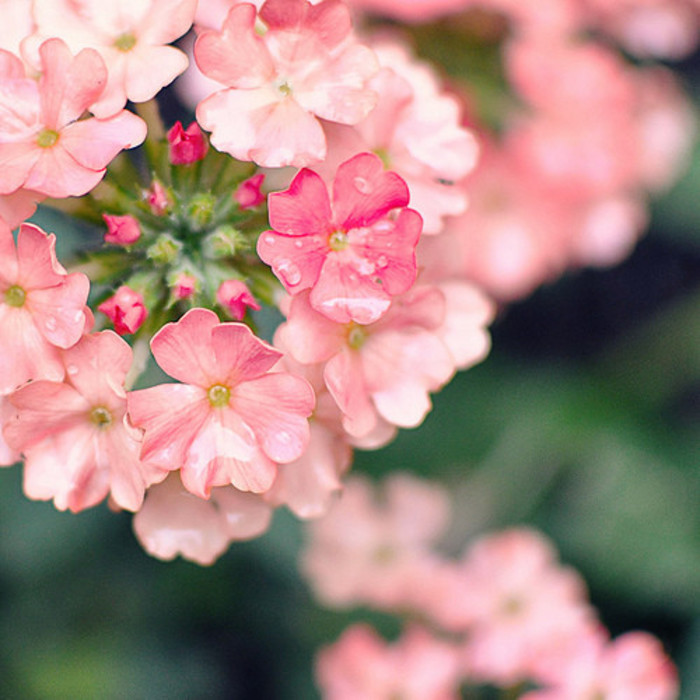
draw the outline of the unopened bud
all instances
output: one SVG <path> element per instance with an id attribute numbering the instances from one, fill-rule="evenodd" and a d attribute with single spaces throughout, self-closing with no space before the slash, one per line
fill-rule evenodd
<path id="1" fill-rule="evenodd" d="M 169 156 L 170 162 L 174 165 L 189 165 L 203 159 L 207 152 L 209 143 L 196 122 L 191 123 L 185 131 L 182 127 L 182 123 L 178 121 L 167 133 L 167 137 L 169 144 Z"/>
<path id="2" fill-rule="evenodd" d="M 245 283 L 240 280 L 234 279 L 224 281 L 219 287 L 216 296 L 217 302 L 224 308 L 225 308 L 233 319 L 239 321 L 245 317 L 248 308 L 256 310 L 260 310 L 261 307 L 255 299 Z"/>
<path id="3" fill-rule="evenodd" d="M 148 314 L 142 295 L 126 285 L 117 288 L 116 293 L 98 306 L 98 310 L 105 314 L 113 323 L 115 331 L 120 335 L 135 333 L 143 323 Z"/>
<path id="4" fill-rule="evenodd" d="M 141 234 L 140 224 L 137 219 L 130 215 L 117 215 L 103 214 L 103 218 L 108 227 L 108 231 L 104 236 L 105 242 L 117 245 L 127 246 L 133 244 L 140 238 Z"/>

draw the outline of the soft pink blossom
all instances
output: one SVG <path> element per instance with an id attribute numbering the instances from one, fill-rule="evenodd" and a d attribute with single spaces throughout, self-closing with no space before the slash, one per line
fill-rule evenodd
<path id="1" fill-rule="evenodd" d="M 208 142 L 197 123 L 193 122 L 184 130 L 179 120 L 167 133 L 167 138 L 169 145 L 169 158 L 172 165 L 189 165 L 203 159 L 208 151 Z"/>
<path id="2" fill-rule="evenodd" d="M 0 14 L 3 22 L 2 31 L 0 35 L 0 48 L 19 55 L 21 43 L 34 29 L 34 21 L 32 11 L 33 0 L 0 0 Z"/>
<path id="3" fill-rule="evenodd" d="M 439 640 L 424 629 L 418 626 L 409 627 L 395 643 L 389 645 L 368 626 L 359 624 L 347 629 L 335 643 L 321 650 L 316 660 L 316 680 L 326 700 L 392 700 L 396 698 L 403 700 L 458 700 L 461 696 L 459 692 L 460 674 L 456 649 L 450 643 Z"/>
<path id="4" fill-rule="evenodd" d="M 406 474 L 394 474 L 385 481 L 382 502 L 377 499 L 370 483 L 359 477 L 348 478 L 344 491 L 326 516 L 309 524 L 309 543 L 302 557 L 301 566 L 317 596 L 326 604 L 337 606 L 368 604 L 385 610 L 407 608 L 416 596 L 411 583 L 431 557 L 430 548 L 445 530 L 449 514 L 449 501 L 446 493 L 440 486 L 419 480 Z"/>
<path id="5" fill-rule="evenodd" d="M 119 0 L 34 0 L 34 16 L 38 27 L 33 39 L 36 44 L 49 37 L 58 37 L 65 41 L 74 53 L 89 47 L 99 52 L 107 67 L 106 83 L 102 94 L 94 95 L 89 105 L 92 113 L 101 118 L 110 117 L 118 113 L 128 101 L 143 102 L 152 98 L 187 67 L 188 61 L 184 53 L 168 44 L 187 32 L 193 21 L 197 0 L 144 0 L 126 3 Z"/>
<path id="6" fill-rule="evenodd" d="M 385 171 L 381 161 L 376 155 L 363 152 L 340 165 L 333 182 L 331 199 L 324 181 L 314 172 L 305 168 L 295 177 L 287 191 L 270 194 L 269 213 L 272 230 L 262 234 L 258 240 L 257 252 L 272 268 L 289 293 L 294 295 L 311 288 L 310 301 L 313 308 L 339 323 L 355 322 L 365 324 L 377 321 L 387 310 L 393 296 L 405 292 L 414 282 L 416 275 L 415 249 L 421 232 L 421 217 L 408 207 L 408 190 L 403 180 L 394 173 Z"/>
<path id="7" fill-rule="evenodd" d="M 103 218 L 108 227 L 108 231 L 104 236 L 105 242 L 116 245 L 127 246 L 136 242 L 141 237 L 141 230 L 139 222 L 136 218 L 130 215 L 117 215 L 103 214 Z"/>
<path id="8" fill-rule="evenodd" d="M 105 64 L 95 51 L 86 48 L 75 57 L 60 39 L 51 39 L 42 44 L 39 50 L 41 76 L 36 80 L 24 77 L 24 67 L 18 59 L 2 51 L 0 66 L 0 194 L 10 194 L 23 187 L 51 197 L 62 197 L 83 195 L 97 185 L 104 175 L 108 164 L 122 149 L 136 146 L 144 140 L 146 133 L 145 123 L 133 113 L 121 109 L 108 119 L 79 119 L 84 111 L 103 91 L 106 78 Z"/>
<path id="9" fill-rule="evenodd" d="M 144 304 L 143 295 L 126 285 L 121 285 L 112 296 L 100 304 L 97 308 L 109 318 L 118 334 L 123 335 L 135 333 L 141 326 L 148 316 L 148 312 Z"/>
<path id="10" fill-rule="evenodd" d="M 61 382 L 39 379 L 27 384 L 9 396 L 16 413 L 5 428 L 5 437 L 9 444 L 24 455 L 24 489 L 27 497 L 43 500 L 53 499 L 57 509 L 76 512 L 95 505 L 109 494 L 119 507 L 134 510 L 140 508 L 146 486 L 164 477 L 164 471 L 143 463 L 139 457 L 140 433 L 127 425 L 124 419 L 126 411 L 126 397 L 124 382 L 132 360 L 132 349 L 111 331 L 84 336 L 78 344 L 59 353 L 65 372 L 65 380 Z"/>
<path id="11" fill-rule="evenodd" d="M 305 0 L 266 0 L 258 14 L 254 5 L 239 2 L 232 7 L 220 31 L 208 30 L 201 33 L 195 45 L 195 57 L 200 68 L 205 75 L 224 84 L 226 88 L 205 99 L 197 108 L 197 119 L 204 128 L 212 132 L 211 141 L 215 147 L 241 160 L 251 160 L 266 167 L 303 166 L 322 160 L 326 154 L 326 142 L 319 119 L 352 125 L 364 118 L 376 103 L 376 94 L 366 86 L 367 80 L 378 70 L 373 52 L 353 39 L 350 13 L 340 1 L 332 0 L 313 5 Z"/>
<path id="12" fill-rule="evenodd" d="M 67 274 L 55 256 L 55 237 L 30 224 L 24 224 L 20 227 L 16 246 L 11 231 L 0 222 L 0 349 L 0 395 L 7 394 L 26 381 L 44 378 L 59 381 L 64 377 L 64 368 L 58 350 L 76 344 L 86 329 L 88 314 L 86 303 L 89 290 L 89 279 L 82 273 Z"/>
<path id="13" fill-rule="evenodd" d="M 271 521 L 272 509 L 258 495 L 239 491 L 231 485 L 212 489 L 209 499 L 205 500 L 190 493 L 182 484 L 177 474 L 170 474 L 165 481 L 148 489 L 143 506 L 134 517 L 133 524 L 134 530 L 145 551 L 159 559 L 172 560 L 178 555 L 202 565 L 212 564 L 227 548 L 232 541 L 251 539 L 260 535 L 266 531 Z"/>
<path id="14" fill-rule="evenodd" d="M 20 460 L 20 453 L 9 446 L 4 438 L 3 431 L 4 427 L 8 422 L 10 418 L 14 416 L 15 412 L 14 408 L 6 396 L 0 395 L 0 466 L 7 466 L 12 465 Z"/>
<path id="15" fill-rule="evenodd" d="M 231 484 L 242 491 L 265 492 L 274 480 L 278 463 L 289 463 L 300 457 L 309 442 L 308 418 L 314 406 L 313 390 L 304 379 L 288 373 L 271 371 L 282 354 L 254 336 L 248 327 L 240 323 L 220 323 L 213 312 L 199 308 L 188 311 L 177 323 L 166 324 L 151 340 L 153 356 L 163 370 L 183 384 L 164 384 L 129 393 L 129 411 L 133 424 L 145 430 L 142 456 L 168 470 L 181 469 L 182 482 L 190 492 L 206 499 L 213 487 Z"/>
<path id="16" fill-rule="evenodd" d="M 229 279 L 221 283 L 216 292 L 216 298 L 219 305 L 222 306 L 235 321 L 242 321 L 249 309 L 260 310 L 261 306 L 256 300 L 245 283 L 241 280 L 237 279 Z"/>

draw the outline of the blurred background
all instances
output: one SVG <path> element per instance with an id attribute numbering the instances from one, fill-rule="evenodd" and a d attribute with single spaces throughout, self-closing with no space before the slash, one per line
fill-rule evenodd
<path id="1" fill-rule="evenodd" d="M 357 453 L 353 469 L 377 479 L 398 469 L 448 484 L 453 497 L 454 521 L 444 549 L 456 555 L 475 535 L 515 524 L 534 524 L 555 541 L 563 561 L 579 569 L 589 585 L 591 598 L 613 635 L 638 628 L 657 634 L 680 669 L 684 699 L 700 698 L 700 236 L 700 150 L 696 150 L 688 170 L 673 189 L 652 203 L 651 228 L 626 261 L 612 269 L 575 271 L 501 310 L 492 328 L 494 349 L 483 364 L 457 376 L 434 400 L 434 409 L 420 429 L 401 432 L 395 443 L 377 452 Z M 76 515 L 57 512 L 50 504 L 27 501 L 21 494 L 21 471 L 17 466 L 0 472 L 0 698 L 160 698 L 301 699 L 317 697 L 312 678 L 313 652 L 335 639 L 351 621 L 370 620 L 389 633 L 395 623 L 367 611 L 337 612 L 319 608 L 297 570 L 297 555 L 304 538 L 304 525 L 286 512 L 277 512 L 272 529 L 258 540 L 234 545 L 213 567 L 202 567 L 179 560 L 167 564 L 146 556 L 132 534 L 130 515 L 111 513 L 105 505 Z M 35 220 L 59 234 L 59 257 L 66 258 L 81 245 L 81 234 L 66 218 L 42 209 Z M 673 65 L 696 105 L 700 102 L 700 61 L 693 57 Z M 165 113 L 185 114 L 170 92 L 163 96 Z M 422 46 L 430 51 L 428 28 Z"/>

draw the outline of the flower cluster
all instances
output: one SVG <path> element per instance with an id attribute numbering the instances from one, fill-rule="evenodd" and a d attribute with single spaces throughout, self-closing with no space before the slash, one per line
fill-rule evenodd
<path id="1" fill-rule="evenodd" d="M 495 686 L 522 700 L 594 700 L 599 697 L 634 698 L 638 700 L 673 700 L 678 690 L 675 670 L 656 639 L 643 632 L 631 632 L 611 640 L 587 599 L 584 582 L 574 570 L 560 564 L 551 543 L 534 529 L 518 528 L 480 537 L 469 545 L 458 560 L 439 554 L 436 544 L 449 522 L 449 500 L 443 488 L 397 473 L 386 480 L 380 505 L 369 483 L 357 477 L 347 481 L 343 499 L 337 503 L 326 518 L 311 524 L 309 542 L 301 565 L 320 599 L 326 604 L 341 608 L 359 604 L 406 617 L 406 629 L 393 644 L 387 644 L 369 625 L 357 624 L 346 630 L 337 642 L 318 653 L 316 676 L 324 698 L 378 700 L 396 697 L 438 699 L 459 698 L 459 687 Z"/>

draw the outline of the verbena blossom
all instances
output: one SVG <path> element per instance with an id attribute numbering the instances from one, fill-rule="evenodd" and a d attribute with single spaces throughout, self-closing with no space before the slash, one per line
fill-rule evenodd
<path id="1" fill-rule="evenodd" d="M 144 0 L 126 3 L 120 0 L 35 0 L 32 7 L 37 29 L 31 40 L 36 44 L 49 37 L 60 37 L 75 53 L 87 47 L 94 49 L 101 55 L 107 68 L 106 83 L 101 94 L 91 96 L 90 111 L 100 118 L 112 117 L 123 108 L 127 101 L 142 102 L 150 99 L 163 87 L 168 84 L 188 66 L 188 59 L 182 51 L 167 45 L 185 33 L 192 26 L 197 0 Z"/>
<path id="2" fill-rule="evenodd" d="M 355 322 L 365 324 L 377 321 L 389 307 L 392 297 L 409 289 L 416 277 L 415 249 L 422 229 L 422 218 L 413 210 L 407 208 L 409 195 L 404 181 L 394 173 L 385 171 L 382 162 L 375 154 L 362 153 L 341 164 L 333 181 L 331 198 L 323 180 L 313 170 L 303 169 L 297 174 L 287 191 L 271 194 L 269 198 L 270 223 L 273 229 L 261 235 L 256 246 L 261 259 L 269 264 L 288 292 L 294 295 L 311 288 L 309 300 L 313 308 L 338 323 Z"/>
<path id="3" fill-rule="evenodd" d="M 365 83 L 378 69 L 372 50 L 354 40 L 349 12 L 343 3 L 332 0 L 313 5 L 305 0 L 267 0 L 257 13 L 255 6 L 247 3 L 237 3 L 231 9 L 220 31 L 208 30 L 201 33 L 195 45 L 195 58 L 204 75 L 224 84 L 226 88 L 205 99 L 197 108 L 197 121 L 210 132 L 213 146 L 242 160 L 251 160 L 266 167 L 303 166 L 322 160 L 326 154 L 326 141 L 319 119 L 348 124 L 358 123 L 376 103 L 376 95 Z"/>
<path id="4" fill-rule="evenodd" d="M 290 463 L 302 454 L 309 441 L 308 417 L 314 406 L 313 391 L 306 381 L 288 373 L 271 371 L 281 356 L 279 352 L 254 336 L 246 325 L 235 323 L 220 323 L 214 312 L 198 308 L 187 312 L 178 322 L 165 325 L 152 339 L 151 348 L 156 361 L 166 373 L 183 383 L 161 385 L 129 393 L 129 414 L 134 425 L 145 430 L 142 457 L 168 470 L 181 469 L 182 484 L 194 494 L 206 499 L 213 487 L 230 484 L 243 491 L 263 492 L 271 486 L 276 474 L 276 463 Z"/>
<path id="5" fill-rule="evenodd" d="M 82 273 L 67 273 L 57 259 L 55 253 L 55 235 L 46 233 L 32 224 L 24 224 L 20 227 L 16 245 L 9 227 L 0 222 L 0 345 L 3 349 L 0 359 L 0 395 L 7 394 L 28 380 L 41 379 L 62 380 L 65 370 L 59 350 L 68 348 L 79 341 L 90 321 L 91 315 L 86 306 L 89 289 L 89 279 Z"/>
<path id="6" fill-rule="evenodd" d="M 104 63 L 97 52 L 87 48 L 74 57 L 63 40 L 51 39 L 42 44 L 39 50 L 41 76 L 36 80 L 25 77 L 24 64 L 11 54 L 0 52 L 0 169 L 0 194 L 10 194 L 22 188 L 52 197 L 82 196 L 96 186 L 104 176 L 108 164 L 122 149 L 136 146 L 144 140 L 146 133 L 145 123 L 133 113 L 123 110 L 115 112 L 107 119 L 80 119 L 81 115 L 103 91 L 107 75 Z"/>
<path id="7" fill-rule="evenodd" d="M 66 378 L 61 382 L 38 379 L 20 388 L 8 397 L 16 413 L 5 426 L 4 434 L 8 444 L 24 454 L 24 490 L 28 497 L 43 500 L 52 499 L 58 509 L 76 512 L 95 505 L 109 494 L 117 506 L 134 511 L 140 508 L 146 486 L 165 477 L 166 471 L 144 462 L 139 458 L 141 433 L 129 426 L 125 420 L 126 408 L 125 379 L 131 364 L 132 352 L 128 344 L 109 330 L 101 333 L 85 336 L 74 346 L 59 353 Z"/>

